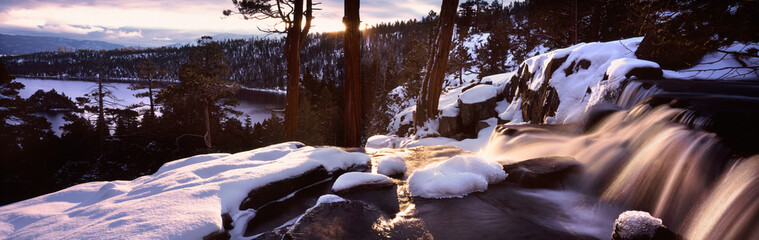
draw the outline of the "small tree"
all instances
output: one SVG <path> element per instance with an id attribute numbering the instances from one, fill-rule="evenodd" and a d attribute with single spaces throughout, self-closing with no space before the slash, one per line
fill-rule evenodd
<path id="1" fill-rule="evenodd" d="M 202 115 L 205 131 L 204 135 L 190 134 L 185 134 L 179 137 L 193 136 L 202 137 L 207 148 L 213 148 L 212 139 L 211 116 L 213 111 L 218 115 L 224 115 L 228 111 L 224 111 L 224 106 L 233 106 L 237 103 L 229 101 L 240 85 L 229 80 L 231 68 L 225 64 L 226 59 L 220 46 L 217 42 L 213 42 L 211 37 L 203 36 L 198 42 L 199 46 L 192 51 L 187 62 L 181 65 L 178 73 L 180 85 L 171 85 L 159 92 L 159 99 L 167 103 L 170 111 L 191 111 L 195 106 L 203 109 Z M 188 115 L 196 112 L 188 112 Z M 222 118 L 226 116 L 218 116 Z"/>
<path id="2" fill-rule="evenodd" d="M 155 106 L 154 102 L 157 92 L 155 88 L 154 81 L 161 76 L 165 75 L 165 72 L 158 67 L 152 59 L 146 59 L 141 64 L 136 67 L 138 71 L 138 82 L 130 84 L 129 89 L 134 90 L 141 90 L 145 89 L 145 92 L 140 92 L 135 94 L 136 97 L 144 97 L 148 98 L 149 102 L 149 112 L 144 116 L 143 122 L 145 122 L 149 125 L 152 126 L 155 119 Z"/>

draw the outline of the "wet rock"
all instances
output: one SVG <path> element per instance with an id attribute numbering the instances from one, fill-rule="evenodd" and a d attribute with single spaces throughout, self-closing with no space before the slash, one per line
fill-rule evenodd
<path id="1" fill-rule="evenodd" d="M 381 239 L 382 233 L 374 228 L 376 223 L 387 221 L 388 217 L 379 210 L 371 205 L 361 201 L 349 201 L 340 202 L 324 203 L 315 207 L 304 215 L 293 227 L 287 234 L 285 238 L 294 239 Z"/>
<path id="2" fill-rule="evenodd" d="M 548 157 L 531 159 L 508 165 L 503 166 L 504 170 L 508 175 L 505 181 L 519 184 L 520 186 L 532 188 L 550 188 L 563 187 L 564 181 L 570 174 L 575 173 L 581 170 L 581 164 L 572 158 L 556 156 L 557 157 Z"/>
<path id="3" fill-rule="evenodd" d="M 662 220 L 651 216 L 649 213 L 641 211 L 627 211 L 619 215 L 619 216 L 615 222 L 614 229 L 612 236 L 612 240 L 682 240 L 683 237 L 672 231 L 662 224 Z"/>
<path id="4" fill-rule="evenodd" d="M 274 182 L 271 183 L 259 188 L 251 190 L 248 195 L 242 202 L 239 208 L 240 210 L 253 209 L 257 209 L 265 204 L 281 198 L 288 195 L 296 190 L 304 188 L 310 185 L 324 180 L 330 177 L 330 173 L 321 166 L 319 167 L 297 176 L 290 178 Z"/>

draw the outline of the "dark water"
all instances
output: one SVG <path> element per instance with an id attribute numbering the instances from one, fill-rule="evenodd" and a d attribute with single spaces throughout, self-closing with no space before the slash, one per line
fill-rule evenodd
<path id="1" fill-rule="evenodd" d="M 271 117 L 271 111 L 267 109 L 283 109 L 285 104 L 285 93 L 241 89 L 236 96 L 240 103 L 236 108 L 244 114 L 241 118 L 243 121 L 248 115 L 253 123 L 261 122 Z M 23 78 L 18 78 L 17 81 L 25 85 L 25 88 L 20 91 L 19 95 L 26 99 L 38 90 L 48 91 L 55 89 L 58 93 L 62 93 L 69 97 L 73 100 L 77 97 L 81 97 L 95 89 L 97 83 L 93 82 L 70 80 L 50 80 Z M 134 97 L 135 91 L 128 89 L 129 83 L 108 83 L 118 100 L 116 105 L 110 107 L 118 107 L 122 108 L 134 104 L 138 104 L 147 105 L 149 100 L 145 98 L 140 98 Z M 60 127 L 64 125 L 63 113 L 50 112 L 38 114 L 45 117 L 52 123 L 52 127 L 56 134 L 60 134 Z"/>

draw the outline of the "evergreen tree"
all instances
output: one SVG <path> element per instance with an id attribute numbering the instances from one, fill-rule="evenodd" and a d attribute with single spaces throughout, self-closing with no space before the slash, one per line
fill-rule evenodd
<path id="1" fill-rule="evenodd" d="M 163 101 L 167 112 L 171 112 L 169 116 L 186 115 L 185 121 L 192 125 L 197 122 L 203 122 L 205 132 L 203 135 L 189 134 L 184 135 L 202 137 L 205 145 L 208 149 L 212 149 L 212 122 L 218 122 L 227 118 L 228 113 L 239 113 L 230 108 L 238 103 L 232 97 L 239 87 L 238 83 L 229 81 L 230 68 L 225 63 L 226 59 L 218 43 L 213 41 L 211 37 L 204 36 L 197 42 L 200 46 L 191 53 L 186 63 L 182 64 L 178 73 L 180 82 L 178 85 L 170 85 L 159 92 L 159 100 Z M 202 112 L 193 109 L 193 106 L 202 108 Z M 186 129 L 195 129 L 190 126 Z M 219 121 L 212 121 L 212 118 Z M 195 119 L 203 119 L 198 121 Z"/>

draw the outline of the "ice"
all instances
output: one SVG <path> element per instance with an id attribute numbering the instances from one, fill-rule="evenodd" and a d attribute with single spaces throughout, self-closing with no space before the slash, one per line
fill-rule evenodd
<path id="1" fill-rule="evenodd" d="M 409 188 L 411 195 L 427 198 L 445 198 L 462 197 L 470 193 L 486 191 L 488 184 L 497 183 L 503 181 L 507 175 L 503 170 L 501 165 L 496 162 L 490 161 L 474 155 L 460 155 L 441 162 L 432 163 L 428 165 L 423 169 L 415 171 L 408 179 Z"/>
<path id="2" fill-rule="evenodd" d="M 332 189 L 334 192 L 350 189 L 354 187 L 366 185 L 388 185 L 393 184 L 393 180 L 390 178 L 384 175 L 374 173 L 358 172 L 350 172 L 341 175 L 333 184 Z"/>
<path id="3" fill-rule="evenodd" d="M 240 211 L 238 207 L 249 191 L 275 181 L 283 180 L 323 166 L 329 172 L 359 164 L 367 164 L 370 158 L 362 153 L 349 153 L 333 148 L 302 147 L 301 143 L 290 142 L 234 154 L 215 154 L 203 155 L 177 160 L 166 164 L 155 174 L 141 177 L 131 181 L 94 182 L 77 185 L 54 193 L 0 207 L 0 239 L 199 239 L 208 234 L 222 229 L 221 213 L 230 213 L 234 222 L 244 221 L 255 215 L 255 211 Z M 243 228 L 235 228 L 230 233 L 234 236 L 241 236 Z"/>
<path id="4" fill-rule="evenodd" d="M 376 173 L 381 174 L 388 176 L 398 175 L 399 174 L 401 175 L 405 173 L 407 169 L 406 166 L 405 161 L 402 157 L 396 156 L 383 156 L 376 159 L 374 164 L 376 167 Z"/>
<path id="5" fill-rule="evenodd" d="M 646 239 L 653 239 L 657 229 L 662 226 L 662 220 L 651 216 L 648 212 L 640 211 L 626 211 L 619 215 L 619 216 L 615 222 L 615 233 L 619 234 L 624 239 L 641 239 L 637 236 L 644 236 L 649 237 Z"/>
<path id="6" fill-rule="evenodd" d="M 497 92 L 495 86 L 485 84 L 481 84 L 467 90 L 460 95 L 461 102 L 465 104 L 471 104 L 485 101 L 496 96 Z"/>

